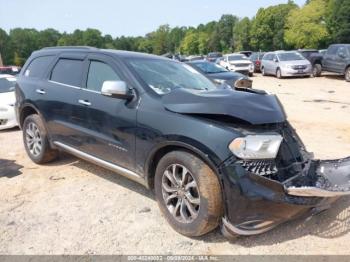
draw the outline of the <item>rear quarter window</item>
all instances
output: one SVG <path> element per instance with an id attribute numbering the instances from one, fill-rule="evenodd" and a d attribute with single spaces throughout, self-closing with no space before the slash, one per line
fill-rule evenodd
<path id="1" fill-rule="evenodd" d="M 24 76 L 34 78 L 42 78 L 47 70 L 50 64 L 53 60 L 55 56 L 41 56 L 43 57 L 38 57 L 33 59 L 32 61 L 26 69 L 24 73 Z"/>

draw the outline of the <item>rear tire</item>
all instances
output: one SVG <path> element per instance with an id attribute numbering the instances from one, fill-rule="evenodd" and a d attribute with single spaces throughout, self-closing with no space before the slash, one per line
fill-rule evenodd
<path id="1" fill-rule="evenodd" d="M 322 71 L 322 66 L 319 64 L 315 64 L 314 66 L 313 64 L 312 75 L 314 77 L 319 77 L 321 75 Z"/>
<path id="2" fill-rule="evenodd" d="M 155 180 L 155 194 L 161 211 L 172 228 L 179 233 L 189 237 L 201 236 L 211 231 L 217 227 L 223 214 L 223 205 L 221 187 L 218 179 L 210 167 L 197 157 L 185 151 L 174 151 L 167 154 L 160 160 L 156 169 Z"/>
<path id="3" fill-rule="evenodd" d="M 348 82 L 350 82 L 350 65 L 345 71 L 345 80 Z"/>
<path id="4" fill-rule="evenodd" d="M 43 122 L 39 115 L 35 114 L 29 116 L 24 120 L 23 127 L 23 138 L 25 149 L 28 155 L 32 161 L 38 164 L 42 164 L 47 163 L 55 159 L 58 155 L 58 151 L 51 148 L 49 142 L 46 130 Z"/>

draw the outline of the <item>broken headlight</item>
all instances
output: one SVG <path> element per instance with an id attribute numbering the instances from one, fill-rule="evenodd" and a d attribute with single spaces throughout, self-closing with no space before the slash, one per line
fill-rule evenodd
<path id="1" fill-rule="evenodd" d="M 283 139 L 282 136 L 275 134 L 277 135 L 249 135 L 245 137 L 240 137 L 235 139 L 230 143 L 229 148 L 234 155 L 239 158 L 247 160 L 248 159 L 272 159 L 276 158 L 276 156 L 279 150 L 280 145 Z"/>

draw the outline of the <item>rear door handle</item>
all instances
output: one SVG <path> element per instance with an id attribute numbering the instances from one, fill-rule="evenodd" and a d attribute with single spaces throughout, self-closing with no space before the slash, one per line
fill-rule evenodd
<path id="1" fill-rule="evenodd" d="M 78 100 L 79 103 L 86 106 L 90 106 L 91 104 L 89 101 L 85 100 Z"/>
<path id="2" fill-rule="evenodd" d="M 36 89 L 36 91 L 37 93 L 42 95 L 47 93 L 42 89 Z"/>

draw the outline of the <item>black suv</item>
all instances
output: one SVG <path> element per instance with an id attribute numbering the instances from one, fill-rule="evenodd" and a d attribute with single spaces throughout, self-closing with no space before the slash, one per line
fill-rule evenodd
<path id="1" fill-rule="evenodd" d="M 345 80 L 349 82 L 350 82 L 350 44 L 336 44 L 329 46 L 329 47 L 323 58 L 323 64 L 322 62 L 323 70 L 326 71 L 333 72 L 338 74 L 345 75 Z"/>
<path id="2" fill-rule="evenodd" d="M 321 76 L 322 70 L 322 64 L 323 56 L 318 50 L 314 49 L 300 49 L 296 52 L 298 52 L 305 58 L 310 61 L 310 62 L 312 66 L 312 74 L 314 77 L 318 77 Z"/>
<path id="3" fill-rule="evenodd" d="M 17 113 L 22 128 L 25 148 L 30 158 L 36 163 L 41 164 L 54 160 L 61 150 L 114 171 L 154 190 L 160 209 L 171 226 L 180 233 L 189 236 L 199 236 L 211 231 L 221 223 L 225 236 L 260 234 L 285 221 L 305 213 L 313 214 L 327 208 L 338 196 L 349 194 L 350 159 L 331 161 L 313 160 L 290 125 L 276 96 L 252 89 L 219 89 L 207 78 L 186 64 L 156 56 L 130 52 L 106 50 L 84 47 L 63 47 L 59 48 L 46 48 L 33 53 L 26 63 L 19 77 L 16 89 Z"/>

